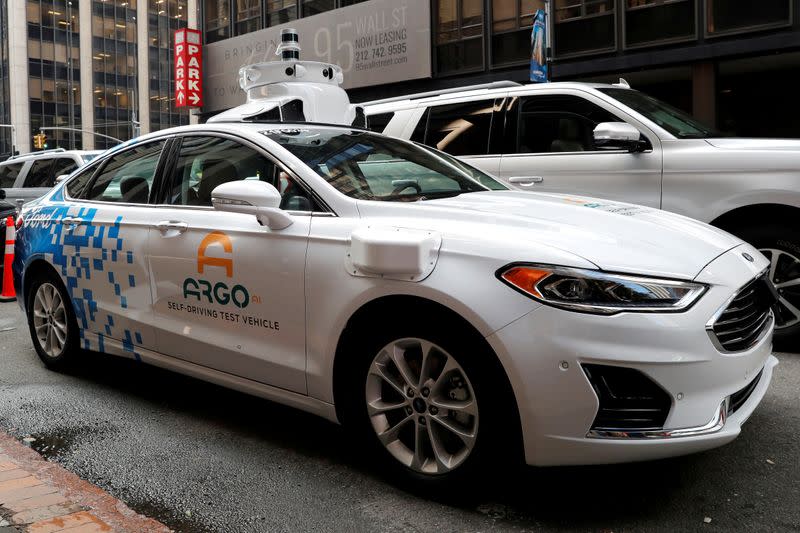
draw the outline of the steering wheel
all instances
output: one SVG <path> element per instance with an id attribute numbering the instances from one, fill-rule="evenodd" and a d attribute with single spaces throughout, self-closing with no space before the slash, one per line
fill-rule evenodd
<path id="1" fill-rule="evenodd" d="M 408 188 L 414 188 L 417 194 L 422 194 L 422 189 L 416 181 L 412 180 L 398 180 L 395 182 L 395 186 L 390 195 L 397 195 L 401 192 Z"/>

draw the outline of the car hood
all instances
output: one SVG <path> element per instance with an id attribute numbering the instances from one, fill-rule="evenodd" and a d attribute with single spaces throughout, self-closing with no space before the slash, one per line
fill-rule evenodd
<path id="1" fill-rule="evenodd" d="M 800 140 L 796 139 L 775 139 L 753 138 L 717 138 L 713 139 L 706 139 L 707 143 L 717 148 L 729 150 L 753 150 L 792 151 L 800 151 Z"/>
<path id="2" fill-rule="evenodd" d="M 692 280 L 708 264 L 720 255 L 743 243 L 738 238 L 710 226 L 679 215 L 641 206 L 590 198 L 551 194 L 509 191 L 464 194 L 453 198 L 423 201 L 405 205 L 418 207 L 426 214 L 414 218 L 414 226 L 440 230 L 445 240 L 448 234 L 459 234 L 470 239 L 507 243 L 511 261 L 538 261 L 538 257 L 529 257 L 525 252 L 525 244 L 544 245 L 577 255 L 606 271 L 633 273 Z M 368 202 L 383 204 L 383 209 L 376 206 L 371 214 L 389 216 L 386 202 Z"/>

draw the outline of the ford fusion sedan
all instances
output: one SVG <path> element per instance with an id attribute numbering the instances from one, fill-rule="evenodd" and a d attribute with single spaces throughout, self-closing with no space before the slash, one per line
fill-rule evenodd
<path id="1" fill-rule="evenodd" d="M 532 465 L 592 464 L 644 460 L 706 450 L 730 442 L 767 392 L 777 360 L 771 354 L 775 292 L 767 276 L 770 262 L 753 247 L 718 229 L 657 209 L 580 197 L 512 191 L 476 169 L 432 149 L 355 128 L 306 124 L 217 123 L 173 129 L 141 137 L 103 155 L 22 211 L 16 245 L 15 282 L 37 354 L 49 368 L 62 369 L 89 350 L 135 359 L 270 399 L 349 425 L 388 467 L 421 483 L 454 482 L 482 468 L 496 469 L 519 457 Z"/>

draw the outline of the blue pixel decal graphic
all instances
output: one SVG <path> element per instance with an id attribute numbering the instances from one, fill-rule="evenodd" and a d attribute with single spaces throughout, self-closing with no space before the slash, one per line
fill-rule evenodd
<path id="1" fill-rule="evenodd" d="M 106 305 L 118 306 L 123 317 L 128 307 L 126 290 L 137 286 L 136 276 L 129 272 L 135 258 L 133 250 L 127 250 L 120 230 L 123 217 L 118 215 L 112 224 L 101 224 L 96 222 L 97 209 L 52 204 L 37 207 L 26 213 L 24 229 L 18 244 L 19 269 L 27 258 L 34 254 L 42 256 L 59 271 L 72 301 L 81 337 L 81 343 L 84 349 L 105 352 L 107 347 L 107 339 L 115 339 L 121 342 L 125 352 L 139 360 L 140 356 L 135 348 L 142 343 L 142 332 L 119 327 L 108 309 L 99 310 L 97 293 L 103 294 Z M 64 218 L 75 219 L 74 223 L 63 223 Z"/>

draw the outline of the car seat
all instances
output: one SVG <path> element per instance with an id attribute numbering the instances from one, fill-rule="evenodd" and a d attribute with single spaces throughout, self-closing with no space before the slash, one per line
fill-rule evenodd
<path id="1" fill-rule="evenodd" d="M 586 150 L 581 139 L 581 126 L 577 119 L 568 117 L 559 119 L 558 134 L 558 138 L 551 143 L 550 152 L 577 152 Z"/>
<path id="2" fill-rule="evenodd" d="M 202 205 L 211 206 L 211 196 L 213 189 L 224 183 L 235 181 L 239 179 L 236 167 L 230 162 L 223 160 L 211 160 L 203 162 L 203 175 L 198 186 L 197 197 L 195 201 L 195 205 Z"/>
<path id="3" fill-rule="evenodd" d="M 145 178 L 137 176 L 130 176 L 128 177 L 123 177 L 120 182 L 121 201 L 126 203 L 145 204 L 148 202 L 149 196 L 149 184 Z"/>

